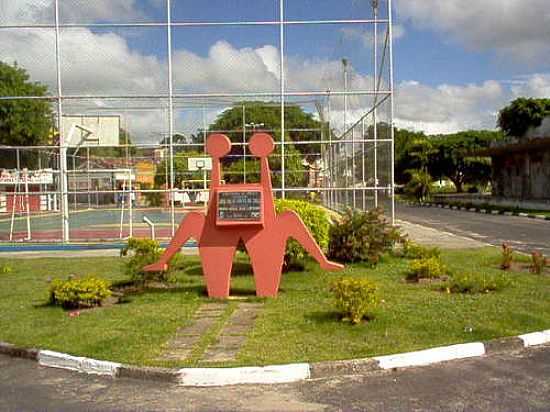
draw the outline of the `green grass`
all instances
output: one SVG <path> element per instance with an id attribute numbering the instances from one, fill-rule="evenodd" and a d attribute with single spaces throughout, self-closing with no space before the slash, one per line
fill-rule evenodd
<path id="1" fill-rule="evenodd" d="M 376 269 L 360 265 L 349 265 L 341 275 L 322 272 L 314 263 L 308 263 L 306 272 L 284 274 L 279 298 L 265 300 L 265 306 L 236 361 L 226 366 L 346 359 L 396 353 L 449 344 L 485 340 L 550 328 L 550 277 L 528 273 L 506 273 L 513 284 L 501 291 L 477 295 L 448 294 L 440 292 L 436 285 L 412 284 L 403 281 L 409 261 L 388 256 Z M 195 366 L 199 363 L 200 353 L 215 337 L 214 332 L 204 336 L 188 362 L 155 362 L 163 346 L 173 335 L 178 327 L 184 326 L 201 303 L 207 301 L 198 257 L 185 257 L 188 264 L 184 271 L 178 272 L 176 288 L 168 290 L 153 290 L 131 297 L 129 303 L 82 312 L 80 316 L 72 318 L 60 308 L 46 306 L 48 277 L 65 277 L 70 274 L 100 276 L 114 281 L 123 280 L 123 261 L 118 258 L 0 260 L 0 265 L 9 264 L 14 271 L 0 274 L 0 340 L 27 347 L 45 348 L 78 355 L 139 365 L 174 366 Z M 374 320 L 355 326 L 338 321 L 328 286 L 331 280 L 340 275 L 367 277 L 378 285 L 382 302 L 374 312 Z M 442 258 L 450 270 L 499 274 L 500 251 L 494 247 L 479 250 L 443 251 Z M 232 293 L 254 301 L 254 285 L 246 257 L 237 258 L 232 283 Z M 223 318 L 227 318 L 238 304 L 230 300 Z"/>

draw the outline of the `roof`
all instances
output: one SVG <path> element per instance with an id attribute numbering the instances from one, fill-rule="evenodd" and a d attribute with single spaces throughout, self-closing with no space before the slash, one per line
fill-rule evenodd
<path id="1" fill-rule="evenodd" d="M 537 150 L 550 151 L 550 137 L 538 137 L 540 138 L 524 139 L 513 139 L 499 142 L 488 148 L 480 150 L 475 152 L 475 155 L 480 156 L 497 156 L 510 153 L 514 153 L 529 152 Z"/>

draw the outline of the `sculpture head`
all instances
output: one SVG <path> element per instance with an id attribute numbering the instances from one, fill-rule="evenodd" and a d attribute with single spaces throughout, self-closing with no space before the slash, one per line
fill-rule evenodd
<path id="1" fill-rule="evenodd" d="M 252 136 L 249 142 L 249 148 L 252 154 L 257 157 L 263 158 L 269 156 L 273 151 L 275 146 L 274 145 L 273 139 L 269 134 L 263 133 L 257 133 Z"/>
<path id="2" fill-rule="evenodd" d="M 229 138 L 225 135 L 221 134 L 213 134 L 208 137 L 206 144 L 206 151 L 211 157 L 215 159 L 219 159 L 227 155 L 231 150 L 231 142 Z"/>

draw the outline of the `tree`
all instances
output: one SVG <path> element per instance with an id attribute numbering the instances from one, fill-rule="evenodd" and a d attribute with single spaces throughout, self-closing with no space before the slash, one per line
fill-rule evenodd
<path id="1" fill-rule="evenodd" d="M 499 112 L 498 125 L 505 134 L 510 136 L 521 137 L 525 134 L 530 127 L 537 127 L 541 125 L 542 121 L 545 117 L 550 116 L 550 99 L 518 98 Z"/>
<path id="2" fill-rule="evenodd" d="M 290 143 L 285 146 L 285 187 L 303 187 L 306 185 L 307 175 L 306 177 L 307 170 L 302 163 L 303 157 L 299 151 Z M 225 180 L 230 183 L 242 183 L 244 174 L 244 159 L 240 159 L 233 162 L 225 168 L 224 175 Z M 277 146 L 274 154 L 270 156 L 269 160 L 270 168 L 272 172 L 272 183 L 275 188 L 282 187 L 280 146 Z M 250 159 L 246 159 L 246 171 L 247 183 L 256 183 L 260 181 L 260 163 L 256 158 Z"/>
<path id="3" fill-rule="evenodd" d="M 50 104 L 47 100 L 39 99 L 14 99 L 12 100 L 0 100 L 0 144 L 6 145 L 25 146 L 47 144 L 53 125 L 52 113 Z M 11 96 L 21 97 L 26 96 L 46 96 L 48 92 L 48 87 L 37 82 L 31 82 L 28 73 L 22 68 L 18 67 L 16 63 L 12 66 L 0 61 L 0 96 L 4 97 Z"/>
<path id="4" fill-rule="evenodd" d="M 441 178 L 445 177 L 451 180 L 454 184 L 458 193 L 462 193 L 464 189 L 464 184 L 485 184 L 490 181 L 491 171 L 491 164 L 489 159 L 482 157 L 475 156 L 475 152 L 481 149 L 489 147 L 490 143 L 503 138 L 502 133 L 490 131 L 467 131 L 449 135 L 433 136 L 432 142 L 436 152 L 431 156 L 429 167 L 431 174 L 436 178 Z"/>
<path id="5" fill-rule="evenodd" d="M 237 103 L 232 107 L 222 112 L 213 123 L 209 126 L 209 130 L 216 131 L 224 131 L 233 142 L 243 142 L 243 128 L 245 129 L 247 141 L 254 131 L 254 127 L 245 125 L 262 125 L 255 130 L 269 130 L 276 140 L 280 140 L 280 134 L 281 114 L 280 104 L 273 102 L 244 101 Z M 294 105 L 287 105 L 285 109 L 285 127 L 286 131 L 285 141 L 293 142 L 310 140 L 315 141 L 321 140 L 321 128 L 328 132 L 327 126 L 313 118 L 313 114 L 305 112 L 301 107 Z M 306 156 L 320 152 L 320 144 L 309 144 L 307 145 L 296 145 L 297 149 Z M 242 153 L 241 149 L 235 148 L 233 154 Z M 243 106 L 244 108 L 244 119 L 243 116 Z"/>
<path id="6" fill-rule="evenodd" d="M 411 169 L 406 172 L 410 175 L 410 179 L 407 183 L 405 187 L 405 192 L 410 195 L 415 197 L 420 203 L 430 196 L 433 180 L 431 175 L 426 170 L 418 169 Z"/>

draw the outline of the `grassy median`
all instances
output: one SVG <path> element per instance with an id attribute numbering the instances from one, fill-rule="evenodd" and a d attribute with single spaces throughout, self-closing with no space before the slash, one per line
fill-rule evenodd
<path id="1" fill-rule="evenodd" d="M 449 294 L 441 291 L 437 284 L 413 284 L 403 281 L 409 261 L 394 257 L 386 257 L 375 269 L 362 264 L 348 265 L 344 272 L 337 274 L 323 272 L 311 261 L 305 271 L 284 274 L 279 299 L 265 299 L 265 306 L 236 361 L 227 366 L 346 359 L 403 352 L 443 345 L 491 339 L 550 328 L 550 276 L 524 272 L 506 273 L 512 284 L 501 291 L 475 295 Z M 194 311 L 207 300 L 198 257 L 186 257 L 186 269 L 176 273 L 176 283 L 167 289 L 157 288 L 129 297 L 125 303 L 84 311 L 73 317 L 59 307 L 47 306 L 48 279 L 70 275 L 103 277 L 115 282 L 125 280 L 122 258 L 28 259 L 0 259 L 0 265 L 9 265 L 13 271 L 0 274 L 0 340 L 22 346 L 55 350 L 72 354 L 139 365 L 174 366 L 198 365 L 197 355 L 187 362 L 160 362 L 155 360 L 160 354 L 163 346 L 174 334 L 176 329 L 188 323 Z M 370 321 L 354 326 L 339 321 L 328 286 L 332 279 L 342 275 L 368 278 L 377 284 L 381 301 Z M 442 259 L 451 270 L 499 274 L 500 251 L 494 247 L 474 250 L 443 251 Z M 245 256 L 238 256 L 232 281 L 232 294 L 254 301 L 254 282 Z M 228 313 L 239 303 L 231 300 Z"/>

